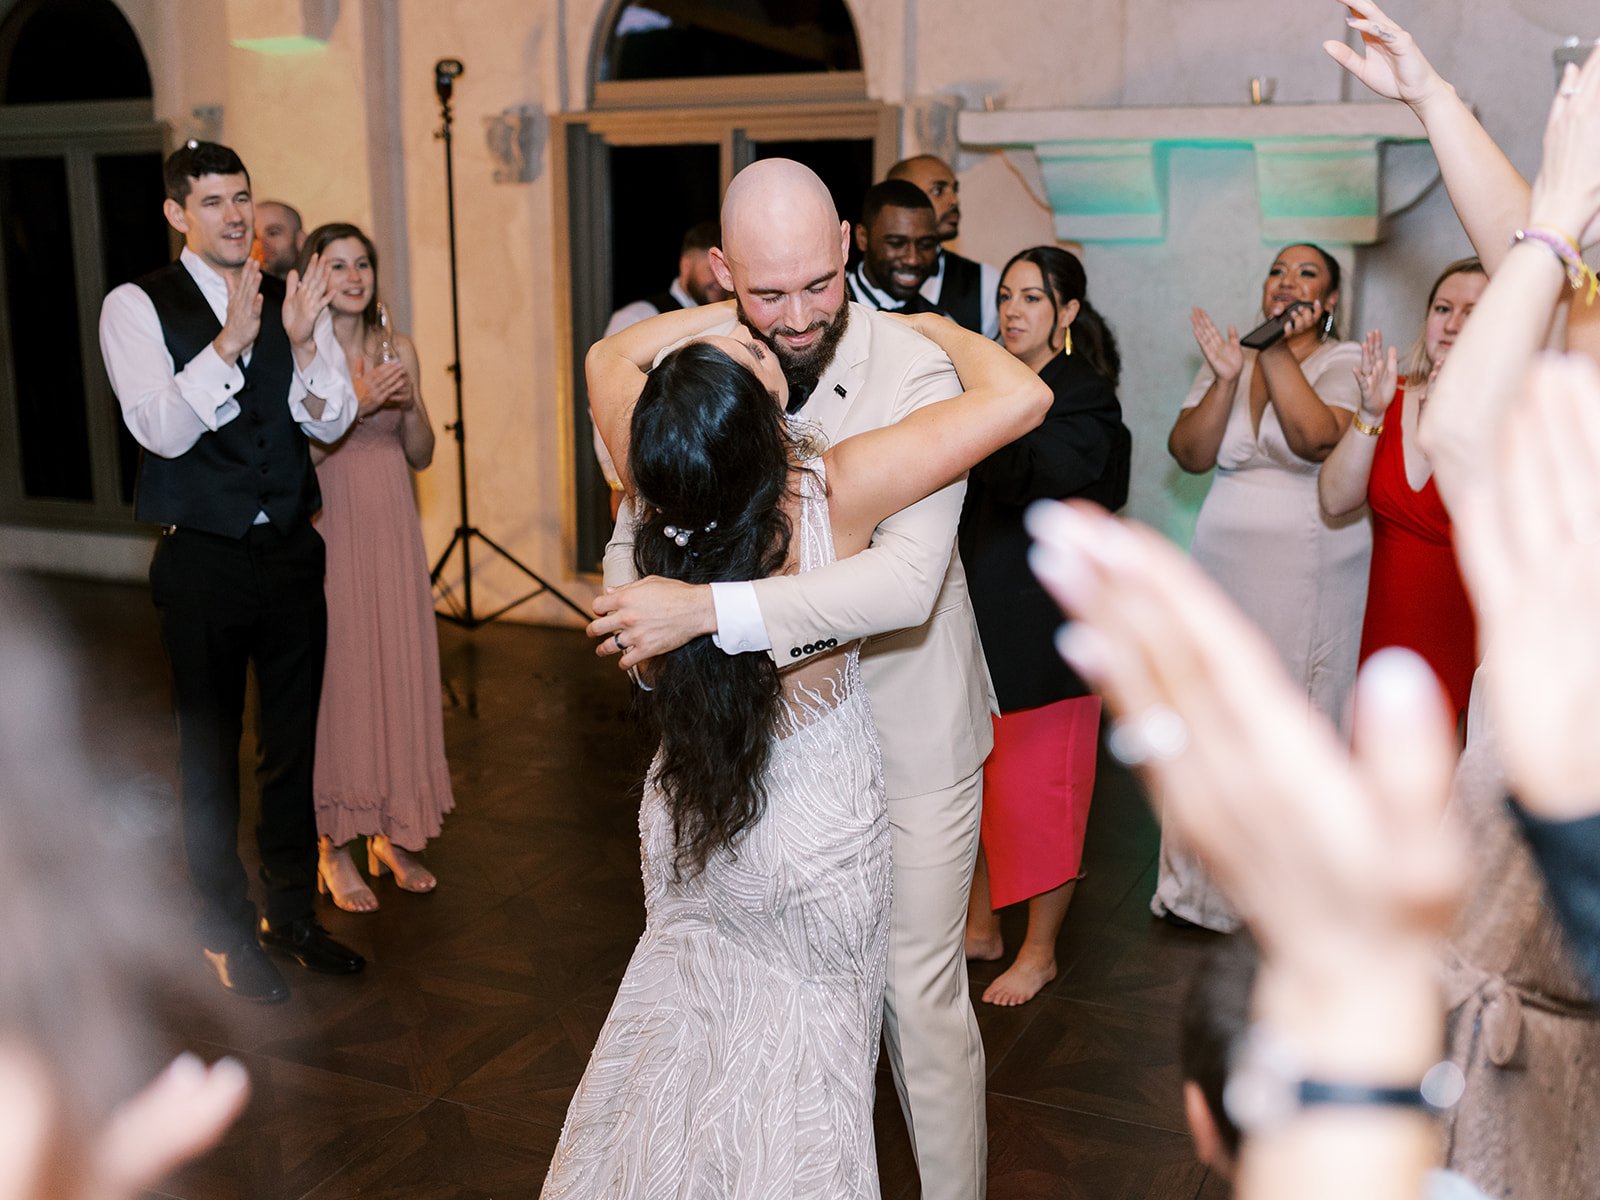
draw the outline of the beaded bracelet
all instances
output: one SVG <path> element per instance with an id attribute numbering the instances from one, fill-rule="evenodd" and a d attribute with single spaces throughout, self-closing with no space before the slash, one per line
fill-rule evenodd
<path id="1" fill-rule="evenodd" d="M 1582 259 L 1580 250 L 1574 240 L 1558 230 L 1541 226 L 1532 226 L 1516 231 L 1513 236 L 1513 245 L 1522 242 L 1532 242 L 1545 246 L 1555 254 L 1565 270 L 1569 283 L 1574 291 L 1586 290 L 1585 302 L 1592 305 L 1600 288 L 1600 278 Z"/>

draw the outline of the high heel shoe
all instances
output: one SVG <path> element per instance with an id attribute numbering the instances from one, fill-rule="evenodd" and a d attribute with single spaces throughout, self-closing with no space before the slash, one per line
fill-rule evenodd
<path id="1" fill-rule="evenodd" d="M 341 910 L 354 913 L 371 913 L 379 907 L 374 891 L 362 880 L 349 852 L 342 848 L 319 853 L 317 869 L 317 886 L 319 894 L 330 895 L 335 905 Z M 340 858 L 348 869 L 347 876 L 355 879 L 353 887 L 341 888 L 337 875 L 346 873 L 338 871 Z"/>
<path id="2" fill-rule="evenodd" d="M 376 879 L 387 870 L 393 873 L 396 885 L 403 890 L 415 893 L 429 893 L 437 887 L 437 879 L 433 874 L 385 837 L 378 835 L 368 838 L 368 872 Z"/>

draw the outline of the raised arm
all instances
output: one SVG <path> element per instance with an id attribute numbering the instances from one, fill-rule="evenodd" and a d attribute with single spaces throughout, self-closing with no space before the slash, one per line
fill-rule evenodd
<path id="1" fill-rule="evenodd" d="M 1426 131 L 1450 199 L 1476 252 L 1492 276 L 1505 255 L 1511 234 L 1528 214 L 1529 186 L 1452 87 L 1431 65 L 1409 33 L 1370 0 L 1335 0 L 1350 11 L 1348 24 L 1361 33 L 1365 55 L 1340 41 L 1324 42 L 1325 52 L 1376 94 L 1408 104 Z"/>
<path id="2" fill-rule="evenodd" d="M 1169 453 L 1185 472 L 1199 474 L 1214 468 L 1236 397 L 1244 360 L 1237 329 L 1229 325 L 1225 338 L 1204 310 L 1196 308 L 1191 311 L 1192 329 L 1212 377 L 1196 404 L 1185 404 L 1175 421 L 1168 442 Z"/>
<path id="3" fill-rule="evenodd" d="M 1379 430 L 1395 395 L 1398 378 L 1397 350 L 1392 346 L 1384 349 L 1380 332 L 1370 331 L 1363 342 L 1361 368 L 1356 372 L 1362 400 L 1356 414 L 1359 425 L 1352 421 L 1337 445 L 1324 462 L 1318 476 L 1318 491 L 1321 507 L 1329 516 L 1338 517 L 1355 511 L 1366 503 Z"/>
<path id="4" fill-rule="evenodd" d="M 647 372 L 661 350 L 677 342 L 703 334 L 735 317 L 735 302 L 727 301 L 669 312 L 635 323 L 592 345 L 585 358 L 585 372 L 590 408 L 596 429 L 607 448 L 624 483 L 632 483 L 627 467 L 628 431 L 633 408 L 643 388 Z"/>
<path id="5" fill-rule="evenodd" d="M 1518 241 L 1490 280 L 1440 372 L 1420 424 L 1420 443 L 1433 465 L 1441 497 L 1457 525 L 1476 518 L 1466 511 L 1476 503 L 1507 411 L 1532 358 L 1547 343 L 1557 307 L 1571 284 L 1562 256 L 1563 243 L 1577 240 L 1593 227 L 1600 212 L 1600 56 L 1593 56 L 1581 73 L 1570 69 L 1552 106 L 1544 143 L 1544 158 L 1534 187 L 1527 228 L 1536 236 Z"/>
<path id="6" fill-rule="evenodd" d="M 919 407 L 894 424 L 845 439 L 825 456 L 830 484 L 830 513 L 838 555 L 843 558 L 866 547 L 880 522 L 961 477 L 970 467 L 1038 427 L 1054 400 L 1051 390 L 1032 369 L 994 342 L 934 314 L 910 317 L 909 324 L 945 351 L 966 389 L 956 398 Z"/>

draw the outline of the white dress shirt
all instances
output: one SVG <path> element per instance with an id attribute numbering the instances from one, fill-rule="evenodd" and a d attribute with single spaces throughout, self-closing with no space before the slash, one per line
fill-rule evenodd
<path id="1" fill-rule="evenodd" d="M 241 411 L 237 396 L 244 383 L 242 365 L 248 364 L 253 347 L 246 348 L 236 365 L 224 362 L 210 343 L 179 371 L 166 345 L 160 320 L 149 294 L 133 282 L 112 289 L 103 303 L 99 331 L 103 360 L 128 428 L 141 447 L 164 458 L 176 458 L 192 448 L 204 432 L 213 432 L 237 417 Z M 304 370 L 295 362 L 287 399 L 292 416 L 308 436 L 322 443 L 336 442 L 353 423 L 358 407 L 345 356 L 333 333 L 331 314 L 324 309 L 314 324 L 315 357 Z M 227 283 L 224 277 L 186 247 L 179 257 L 220 323 L 226 323 Z M 306 407 L 307 395 L 323 400 L 323 416 L 314 419 Z"/>

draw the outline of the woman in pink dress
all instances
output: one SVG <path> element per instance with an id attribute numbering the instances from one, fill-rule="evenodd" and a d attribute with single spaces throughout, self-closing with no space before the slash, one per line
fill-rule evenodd
<path id="1" fill-rule="evenodd" d="M 430 892 L 438 881 L 413 855 L 437 834 L 454 801 L 444 751 L 437 633 L 426 560 L 412 485 L 412 472 L 430 465 L 435 439 L 419 388 L 417 355 L 409 339 L 391 332 L 378 299 L 377 253 L 370 239 L 352 224 L 321 226 L 308 237 L 302 256 L 320 254 L 331 270 L 333 323 L 362 403 L 358 419 L 344 439 L 317 458 L 322 507 L 317 526 L 327 545 L 328 641 L 316 747 L 314 797 L 320 836 L 318 883 L 342 910 L 369 913 L 379 904 L 349 854 L 348 842 L 366 837 L 369 874 L 392 871 L 398 886 L 411 892 Z"/>

